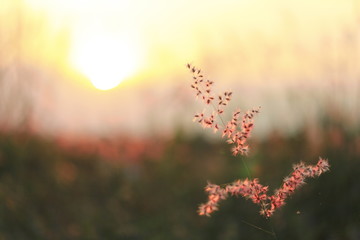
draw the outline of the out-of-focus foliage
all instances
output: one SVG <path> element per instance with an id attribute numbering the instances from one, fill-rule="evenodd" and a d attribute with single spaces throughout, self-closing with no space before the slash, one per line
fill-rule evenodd
<path id="1" fill-rule="evenodd" d="M 140 161 L 131 162 L 120 159 L 115 163 L 104 160 L 99 155 L 92 153 L 79 154 L 59 147 L 54 141 L 27 134 L 0 134 L 0 239 L 273 239 L 270 235 L 245 223 L 245 221 L 270 231 L 269 222 L 258 214 L 259 209 L 250 202 L 240 198 L 231 198 L 220 205 L 220 210 L 210 218 L 198 216 L 196 212 L 198 205 L 207 199 L 203 189 L 208 179 L 218 184 L 232 181 L 236 178 L 246 178 L 246 173 L 241 161 L 231 156 L 228 145 L 221 143 L 209 143 L 201 137 L 188 139 L 180 133 L 171 140 L 158 140 L 157 143 L 163 146 L 161 155 L 142 154 Z M 314 163 L 320 156 L 328 158 L 331 165 L 331 171 L 316 179 L 312 179 L 290 199 L 287 204 L 272 217 L 272 224 L 279 239 L 360 239 L 360 181 L 357 179 L 360 173 L 360 138 L 357 130 L 349 132 L 336 123 L 324 124 L 324 129 L 318 129 L 316 140 L 311 141 L 312 134 L 307 128 L 290 137 L 274 133 L 260 142 L 252 142 L 253 151 L 246 160 L 255 178 L 259 177 L 264 184 L 269 184 L 272 189 L 277 188 L 283 179 L 291 170 L 291 165 L 302 160 L 308 163 Z"/>

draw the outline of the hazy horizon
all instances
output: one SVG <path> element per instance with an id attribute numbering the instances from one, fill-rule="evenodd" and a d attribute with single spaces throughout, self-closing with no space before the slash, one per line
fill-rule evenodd
<path id="1" fill-rule="evenodd" d="M 184 65 L 189 62 L 203 69 L 206 75 L 215 82 L 219 90 L 231 88 L 236 98 L 231 107 L 244 109 L 262 105 L 262 111 L 257 134 L 262 135 L 277 129 L 285 133 L 294 131 L 308 121 L 313 121 L 321 109 L 329 105 L 328 99 L 355 123 L 359 118 L 359 76 L 360 36 L 357 30 L 360 20 L 359 7 L 355 1 L 320 1 L 278 1 L 271 3 L 262 0 L 252 1 L 180 1 L 164 2 L 159 0 L 150 2 L 144 1 L 89 1 L 85 2 L 61 1 L 19 0 L 10 2 L 3 0 L 0 15 L 1 22 L 0 31 L 2 37 L 0 43 L 1 94 L 4 104 L 0 109 L 3 127 L 18 127 L 24 114 L 34 130 L 43 133 L 105 136 L 110 134 L 172 134 L 174 127 L 184 127 L 190 133 L 196 130 L 191 121 L 194 111 L 200 111 L 202 107 L 194 103 L 189 84 L 191 77 Z"/>

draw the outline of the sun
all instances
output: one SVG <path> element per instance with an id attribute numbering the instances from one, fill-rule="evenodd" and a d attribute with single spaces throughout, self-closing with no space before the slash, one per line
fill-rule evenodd
<path id="1" fill-rule="evenodd" d="M 73 40 L 70 60 L 73 66 L 90 80 L 94 87 L 100 90 L 108 90 L 116 87 L 117 86 L 128 77 L 135 73 L 139 65 L 138 49 L 135 47 L 135 43 L 128 38 L 104 32 L 95 32 L 79 36 L 75 36 Z"/>

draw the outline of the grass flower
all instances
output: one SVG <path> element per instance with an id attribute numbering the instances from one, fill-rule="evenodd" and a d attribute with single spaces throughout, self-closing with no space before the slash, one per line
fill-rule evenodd
<path id="1" fill-rule="evenodd" d="M 204 128 L 208 128 L 213 129 L 215 133 L 220 130 L 222 133 L 222 137 L 226 137 L 229 144 L 233 144 L 232 152 L 234 156 L 241 155 L 247 155 L 249 148 L 247 141 L 254 127 L 254 116 L 259 113 L 260 107 L 248 111 L 242 114 L 239 108 L 235 111 L 234 111 L 230 120 L 225 123 L 222 117 L 225 108 L 231 100 L 232 92 L 226 91 L 214 97 L 212 88 L 214 84 L 214 82 L 208 79 L 202 74 L 201 70 L 187 63 L 187 67 L 193 75 L 192 80 L 191 87 L 194 91 L 197 98 L 202 100 L 206 106 L 211 105 L 212 109 L 212 113 L 210 115 L 206 115 L 207 109 L 206 108 L 200 113 L 195 114 L 193 120 L 199 123 Z"/>
<path id="2" fill-rule="evenodd" d="M 250 200 L 261 207 L 260 214 L 268 218 L 272 216 L 277 209 L 284 205 L 287 198 L 297 189 L 304 184 L 307 178 L 315 178 L 328 171 L 330 167 L 327 159 L 320 158 L 316 165 L 306 165 L 301 162 L 293 166 L 293 172 L 283 180 L 282 186 L 275 190 L 273 195 L 268 196 L 268 186 L 262 186 L 257 178 L 253 179 L 237 180 L 223 187 L 209 182 L 205 188 L 208 195 L 208 201 L 200 205 L 198 211 L 199 215 L 210 216 L 213 212 L 218 210 L 219 202 L 226 199 L 229 196 L 241 196 Z M 210 115 L 206 115 L 207 109 L 206 108 L 200 113 L 196 113 L 193 120 L 197 122 L 204 128 L 209 128 L 214 130 L 214 132 L 221 131 L 223 139 L 226 136 L 228 144 L 234 144 L 231 150 L 234 156 L 247 154 L 249 150 L 247 142 L 254 127 L 254 116 L 259 113 L 260 107 L 248 111 L 243 114 L 239 109 L 234 111 L 230 120 L 225 122 L 222 117 L 225 111 L 225 108 L 231 100 L 232 92 L 227 91 L 214 97 L 212 88 L 215 82 L 205 78 L 200 69 L 190 64 L 186 64 L 192 75 L 192 80 L 191 87 L 194 91 L 197 98 L 202 100 L 206 106 L 212 105 L 213 110 Z"/>

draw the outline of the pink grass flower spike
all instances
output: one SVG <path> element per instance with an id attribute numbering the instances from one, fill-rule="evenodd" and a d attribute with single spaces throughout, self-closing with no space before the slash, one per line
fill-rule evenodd
<path id="1" fill-rule="evenodd" d="M 193 120 L 199 123 L 204 128 L 211 128 L 216 132 L 221 130 L 222 134 L 222 137 L 226 137 L 229 144 L 233 144 L 232 152 L 234 156 L 247 154 L 249 149 L 247 142 L 254 127 L 254 115 L 260 112 L 260 107 L 250 110 L 243 114 L 242 115 L 239 109 L 233 112 L 232 117 L 226 124 L 222 118 L 225 108 L 231 100 L 232 92 L 226 91 L 216 97 L 213 94 L 212 87 L 214 82 L 207 79 L 205 77 L 201 72 L 201 70 L 187 63 L 187 67 L 193 75 L 191 87 L 194 91 L 197 98 L 202 100 L 206 106 L 211 105 L 213 109 L 212 113 L 210 115 L 206 115 L 206 108 L 200 113 L 195 114 Z M 221 122 L 218 122 L 219 118 Z"/>
<path id="2" fill-rule="evenodd" d="M 281 187 L 275 190 L 274 194 L 270 196 L 267 194 L 268 190 L 268 186 L 262 186 L 257 178 L 253 179 L 237 180 L 230 184 L 228 184 L 223 187 L 208 182 L 205 191 L 208 195 L 208 201 L 200 205 L 198 211 L 199 215 L 210 216 L 213 212 L 218 210 L 219 201 L 224 200 L 229 196 L 241 196 L 250 200 L 261 207 L 260 214 L 268 218 L 272 216 L 276 209 L 284 205 L 287 198 L 297 189 L 304 184 L 307 178 L 314 178 L 319 176 L 323 173 L 329 171 L 330 166 L 327 159 L 320 158 L 316 165 L 306 165 L 301 162 L 293 166 L 293 172 L 283 180 Z M 187 63 L 187 67 L 193 75 L 191 87 L 195 92 L 196 97 L 202 100 L 207 106 L 212 104 L 213 110 L 210 115 L 206 115 L 206 109 L 200 113 L 196 114 L 193 120 L 198 122 L 204 128 L 212 128 L 214 132 L 221 131 L 222 137 L 226 137 L 228 143 L 233 145 L 231 150 L 234 156 L 247 154 L 249 149 L 247 142 L 254 127 L 254 116 L 259 113 L 260 107 L 248 111 L 242 115 L 240 110 L 234 111 L 230 120 L 225 123 L 222 117 L 225 108 L 231 100 L 232 92 L 229 91 L 219 94 L 216 98 L 213 94 L 212 87 L 215 82 L 206 79 L 199 69 Z"/>

